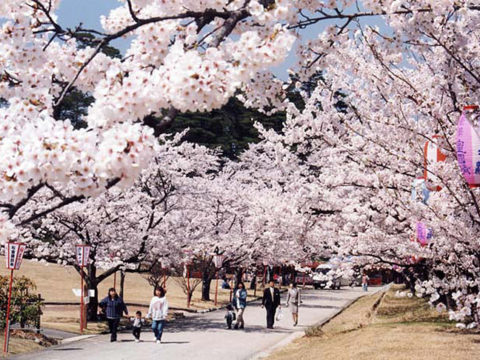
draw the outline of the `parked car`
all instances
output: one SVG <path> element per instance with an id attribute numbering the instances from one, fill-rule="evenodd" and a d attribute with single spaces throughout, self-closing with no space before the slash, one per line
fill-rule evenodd
<path id="1" fill-rule="evenodd" d="M 336 266 L 329 263 L 319 265 L 315 270 L 313 276 L 313 285 L 315 289 L 324 288 L 339 289 L 343 286 L 351 286 L 355 284 L 355 279 L 342 276 L 335 273 Z"/>
<path id="2" fill-rule="evenodd" d="M 302 274 L 304 273 L 297 273 L 296 277 L 295 278 L 295 282 L 300 285 L 304 284 L 305 282 L 305 285 L 312 285 L 313 281 L 312 276 L 312 274 L 308 273 Z"/>
<path id="3" fill-rule="evenodd" d="M 332 289 L 340 289 L 341 285 L 341 278 L 336 276 L 332 275 L 333 266 L 330 264 L 320 264 L 315 270 L 313 276 L 313 285 L 315 289 L 324 288 L 328 287 Z"/>

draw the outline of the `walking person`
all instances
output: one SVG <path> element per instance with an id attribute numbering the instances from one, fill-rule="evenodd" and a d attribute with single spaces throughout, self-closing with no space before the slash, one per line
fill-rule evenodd
<path id="1" fill-rule="evenodd" d="M 364 291 L 368 291 L 368 282 L 369 278 L 367 274 L 365 273 L 363 273 L 362 280 L 362 288 Z"/>
<path id="2" fill-rule="evenodd" d="M 279 289 L 275 288 L 275 283 L 273 279 L 269 281 L 269 286 L 264 291 L 262 302 L 262 307 L 265 307 L 266 310 L 267 326 L 268 329 L 273 329 L 274 322 L 275 318 L 276 309 L 280 306 L 280 294 Z"/>
<path id="3" fill-rule="evenodd" d="M 108 296 L 103 299 L 99 304 L 99 307 L 105 312 L 111 336 L 110 341 L 113 342 L 117 341 L 117 331 L 120 320 L 124 312 L 128 316 L 128 311 L 126 306 L 121 297 L 119 297 L 114 288 L 110 288 L 108 292 Z"/>
<path id="4" fill-rule="evenodd" d="M 247 292 L 243 282 L 239 282 L 234 292 L 232 300 L 232 304 L 236 310 L 237 315 L 236 317 L 237 319 L 235 324 L 234 329 L 239 329 L 237 328 L 244 329 L 244 317 L 243 319 L 245 309 L 247 304 Z"/>
<path id="5" fill-rule="evenodd" d="M 142 315 L 141 311 L 137 311 L 136 314 L 135 318 L 132 319 L 133 325 L 133 330 L 132 332 L 136 343 L 140 342 L 141 327 L 142 327 L 143 322 Z"/>
<path id="6" fill-rule="evenodd" d="M 157 344 L 161 343 L 161 340 L 163 333 L 164 328 L 168 313 L 168 302 L 166 298 L 166 291 L 161 287 L 156 287 L 154 290 L 154 295 L 151 300 L 148 312 L 146 317 L 152 319 L 152 328 Z"/>
<path id="7" fill-rule="evenodd" d="M 290 310 L 291 311 L 294 324 L 292 325 L 297 326 L 298 322 L 298 314 L 299 306 L 301 303 L 301 296 L 300 291 L 297 287 L 297 284 L 294 282 L 290 284 L 290 287 L 287 294 L 286 305 Z"/>

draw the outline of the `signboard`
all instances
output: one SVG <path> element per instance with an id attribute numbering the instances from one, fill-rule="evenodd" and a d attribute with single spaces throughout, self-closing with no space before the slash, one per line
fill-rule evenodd
<path id="1" fill-rule="evenodd" d="M 80 297 L 82 296 L 81 291 L 81 289 L 79 289 L 73 288 L 72 291 L 76 297 Z M 94 297 L 95 295 L 95 290 L 93 289 L 88 289 L 88 296 L 86 297 Z"/>
<path id="2" fill-rule="evenodd" d="M 77 263 L 80 267 L 84 267 L 88 265 L 89 260 L 90 246 L 88 245 L 76 245 L 76 259 Z"/>
<path id="3" fill-rule="evenodd" d="M 23 257 L 25 249 L 25 244 L 21 243 L 6 243 L 5 246 L 6 268 L 10 270 L 19 270 Z"/>

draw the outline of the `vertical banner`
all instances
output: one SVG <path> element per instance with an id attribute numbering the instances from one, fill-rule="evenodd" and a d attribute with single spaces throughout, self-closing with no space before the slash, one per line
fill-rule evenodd
<path id="1" fill-rule="evenodd" d="M 20 268 L 24 253 L 25 249 L 25 244 L 21 243 L 5 243 L 5 248 L 6 268 L 10 270 L 17 270 Z"/>
<path id="2" fill-rule="evenodd" d="M 88 264 L 89 260 L 89 256 L 91 247 L 88 245 L 76 245 L 76 258 L 77 264 L 81 267 L 86 267 Z"/>
<path id="3" fill-rule="evenodd" d="M 83 262 L 83 246 L 77 246 L 76 249 L 76 254 L 77 264 L 80 266 L 82 266 Z"/>
<path id="4" fill-rule="evenodd" d="M 15 266 L 15 270 L 19 270 L 23 259 L 24 251 L 25 253 L 25 247 L 27 247 L 23 244 L 19 244 L 19 245 L 18 251 L 17 258 Z"/>

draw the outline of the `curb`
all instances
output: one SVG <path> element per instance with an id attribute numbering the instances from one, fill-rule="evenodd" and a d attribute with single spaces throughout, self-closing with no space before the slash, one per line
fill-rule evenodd
<path id="1" fill-rule="evenodd" d="M 369 295 L 373 295 L 383 291 L 385 293 L 390 287 L 390 283 L 379 288 L 374 292 L 368 293 L 368 292 L 360 296 L 355 299 L 350 300 L 342 309 L 340 309 L 329 318 L 321 321 L 311 326 L 310 328 L 323 326 L 338 316 L 356 302 L 362 298 Z M 375 304 L 378 306 L 378 303 L 382 300 L 383 296 L 381 298 L 377 300 Z"/>
<path id="2" fill-rule="evenodd" d="M 83 340 L 97 336 L 97 334 L 92 334 L 90 335 L 82 335 L 69 338 L 64 339 L 59 343 L 62 344 L 62 345 L 74 342 Z"/>

